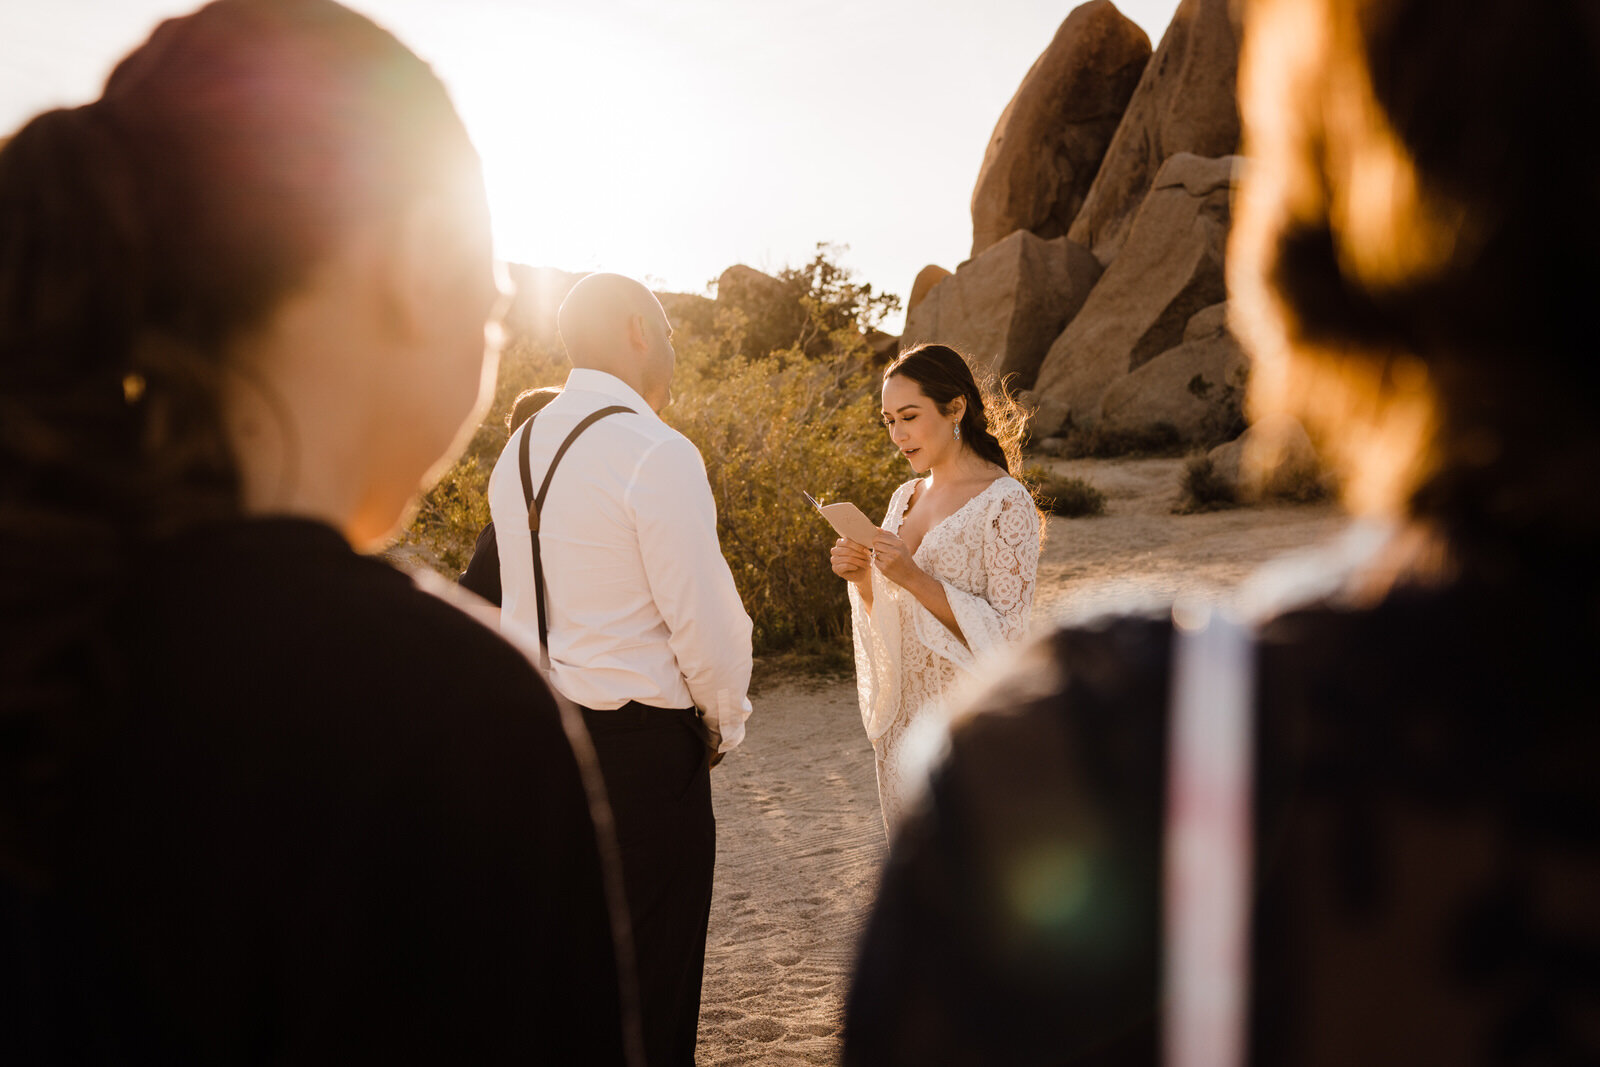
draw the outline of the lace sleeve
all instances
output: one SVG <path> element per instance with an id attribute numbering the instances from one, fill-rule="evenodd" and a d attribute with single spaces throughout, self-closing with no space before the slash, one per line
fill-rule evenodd
<path id="1" fill-rule="evenodd" d="M 990 519 L 990 530 L 983 543 L 987 591 L 986 599 L 996 614 L 996 619 L 1006 643 L 1015 643 L 1021 640 L 1028 628 L 1035 591 L 1040 548 L 1039 514 L 1027 490 L 1018 485 L 1003 495 L 997 512 Z"/>
<path id="2" fill-rule="evenodd" d="M 984 589 L 982 596 L 963 591 L 948 580 L 942 580 L 952 611 L 965 639 L 965 646 L 926 609 L 916 614 L 918 640 L 966 670 L 983 657 L 1020 641 L 1026 635 L 1034 597 L 1039 551 L 1039 518 L 1030 495 L 1020 483 L 1011 482 L 984 511 L 980 559 L 973 561 L 984 569 L 977 587 Z"/>
<path id="3" fill-rule="evenodd" d="M 858 691 L 858 699 L 864 727 L 869 738 L 875 739 L 887 730 L 899 706 L 899 677 L 901 665 L 901 632 L 894 588 L 874 570 L 872 578 L 876 611 L 868 612 L 854 584 L 846 582 L 852 618 L 852 634 Z M 905 508 L 905 503 L 916 483 L 912 481 L 902 485 L 892 497 L 883 524 L 885 528 L 896 526 Z"/>

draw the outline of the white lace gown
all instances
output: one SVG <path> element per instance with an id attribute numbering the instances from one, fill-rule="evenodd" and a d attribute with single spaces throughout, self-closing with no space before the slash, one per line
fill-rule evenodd
<path id="1" fill-rule="evenodd" d="M 901 745 L 914 721 L 934 709 L 987 658 L 1020 641 L 1027 631 L 1035 590 L 1040 543 L 1039 517 L 1030 494 L 1017 480 L 1001 476 L 926 533 L 913 556 L 914 563 L 942 584 L 966 641 L 965 645 L 907 590 L 872 571 L 873 608 L 869 614 L 853 583 L 849 585 L 859 700 L 864 727 L 875 749 L 880 800 L 886 827 L 891 834 L 921 782 L 902 765 Z M 919 478 L 897 488 L 888 508 L 882 528 L 897 535 Z"/>

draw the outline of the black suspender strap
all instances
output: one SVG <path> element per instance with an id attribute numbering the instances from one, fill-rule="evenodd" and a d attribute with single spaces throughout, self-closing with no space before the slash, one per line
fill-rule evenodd
<path id="1" fill-rule="evenodd" d="M 535 598 L 541 669 L 548 671 L 549 661 L 547 648 L 548 626 L 545 605 L 545 587 L 540 548 L 541 511 L 556 467 L 577 438 L 595 422 L 612 414 L 633 413 L 633 409 L 619 405 L 612 405 L 593 412 L 578 422 L 556 450 L 537 492 L 533 491 L 529 452 L 529 441 L 535 416 L 529 418 L 524 425 L 519 446 L 519 463 L 523 493 L 528 509 L 528 521 L 535 588 Z"/>

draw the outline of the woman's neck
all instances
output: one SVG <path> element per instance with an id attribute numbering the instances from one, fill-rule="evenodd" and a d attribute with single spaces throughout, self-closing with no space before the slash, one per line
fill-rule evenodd
<path id="1" fill-rule="evenodd" d="M 943 458 L 931 465 L 927 476 L 931 487 L 941 483 L 954 484 L 975 480 L 991 480 L 995 475 L 994 465 L 976 454 L 969 448 L 964 446 L 954 451 L 948 458 Z"/>

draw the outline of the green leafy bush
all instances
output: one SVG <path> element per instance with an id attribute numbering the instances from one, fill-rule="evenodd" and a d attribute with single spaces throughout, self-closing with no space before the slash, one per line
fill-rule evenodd
<path id="1" fill-rule="evenodd" d="M 1081 477 L 1056 474 L 1043 467 L 1033 466 L 1024 471 L 1024 480 L 1032 492 L 1039 507 L 1048 513 L 1068 517 L 1087 517 L 1105 514 L 1106 498 L 1103 492 Z"/>

